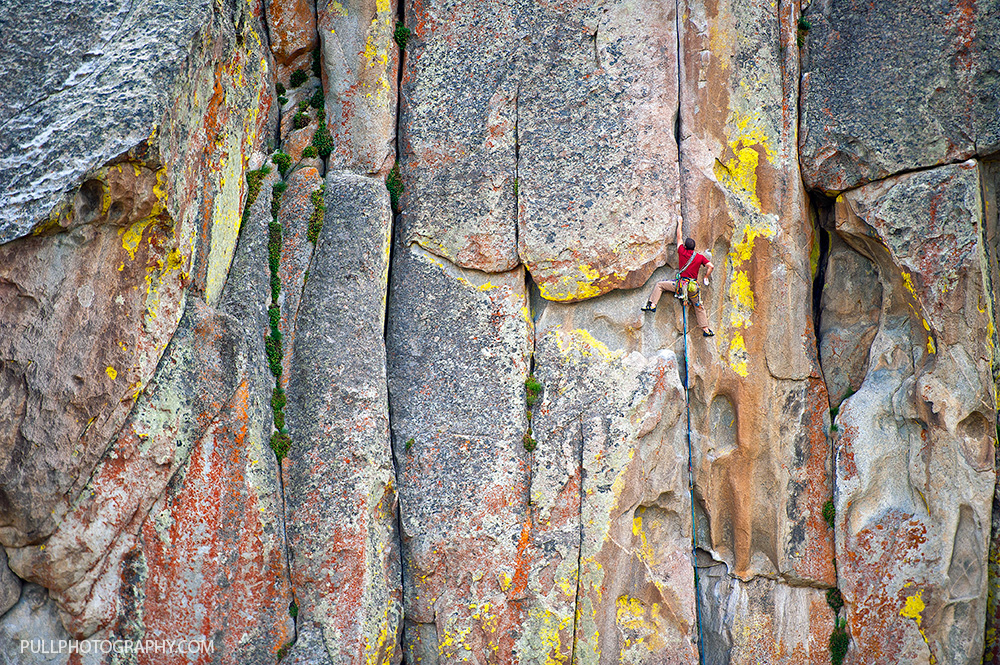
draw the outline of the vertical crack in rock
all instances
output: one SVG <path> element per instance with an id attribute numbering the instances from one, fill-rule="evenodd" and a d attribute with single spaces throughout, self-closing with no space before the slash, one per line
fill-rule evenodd
<path id="1" fill-rule="evenodd" d="M 577 549 L 576 585 L 573 608 L 573 640 L 570 653 L 573 662 L 578 662 L 577 645 L 579 630 L 578 622 L 580 617 L 581 586 L 583 569 L 582 569 L 584 545 L 584 505 L 586 497 L 585 486 L 586 476 L 584 462 L 584 452 L 585 444 L 583 432 L 582 415 L 578 422 L 579 434 L 576 464 L 579 476 L 578 493 L 578 527 L 579 537 Z"/>

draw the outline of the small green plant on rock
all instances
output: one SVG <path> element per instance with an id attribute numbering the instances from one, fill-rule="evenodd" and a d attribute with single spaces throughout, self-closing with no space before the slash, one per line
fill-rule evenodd
<path id="1" fill-rule="evenodd" d="M 401 51 L 405 50 L 406 46 L 411 35 L 411 30 L 405 26 L 402 22 L 397 21 L 395 25 L 394 34 L 394 38 Z"/>
<path id="2" fill-rule="evenodd" d="M 250 206 L 256 200 L 262 186 L 262 182 L 265 176 L 270 173 L 270 167 L 264 166 L 259 169 L 248 171 L 246 175 L 247 184 L 248 184 L 247 206 Z"/>
<path id="3" fill-rule="evenodd" d="M 407 439 L 404 445 L 404 447 L 407 452 L 411 451 L 412 448 L 415 442 L 415 440 L 412 436 L 411 438 Z"/>
<path id="4" fill-rule="evenodd" d="M 827 589 L 826 596 L 827 603 L 836 614 L 839 614 L 840 609 L 842 608 L 844 604 L 841 592 L 838 588 Z"/>
<path id="5" fill-rule="evenodd" d="M 310 199 L 313 205 L 313 212 L 311 213 L 307 230 L 307 240 L 315 245 L 318 239 L 323 223 L 325 212 L 325 200 L 324 196 L 325 190 L 325 185 L 322 185 L 310 195 Z"/>
<path id="6" fill-rule="evenodd" d="M 537 401 L 542 390 L 542 384 L 531 374 L 525 381 L 526 399 L 527 405 L 529 409 L 533 407 Z"/>
<path id="7" fill-rule="evenodd" d="M 398 214 L 399 210 L 399 202 L 404 190 L 403 183 L 401 179 L 398 159 L 386 178 L 386 185 L 390 195 L 391 206 L 394 212 Z"/>
<path id="8" fill-rule="evenodd" d="M 297 618 L 298 612 L 298 607 L 296 602 L 293 599 L 289 605 L 289 616 L 293 618 Z"/>
<path id="9" fill-rule="evenodd" d="M 278 100 L 279 106 L 283 106 L 288 103 L 288 98 L 283 95 L 278 95 Z"/>
<path id="10" fill-rule="evenodd" d="M 315 146 L 309 145 L 304 148 L 302 154 L 302 158 L 314 158 L 318 156 L 318 152 Z"/>
<path id="11" fill-rule="evenodd" d="M 308 102 L 309 105 L 318 110 L 321 110 L 325 108 L 325 99 L 322 88 L 318 88 L 311 97 Z"/>
<path id="12" fill-rule="evenodd" d="M 287 433 L 283 432 L 273 432 L 270 442 L 270 445 L 279 463 L 286 457 L 290 449 L 291 441 Z"/>
<path id="13" fill-rule="evenodd" d="M 842 665 L 845 656 L 847 652 L 850 640 L 849 636 L 846 630 L 847 622 L 839 617 L 835 621 L 835 627 L 829 639 L 829 644 L 831 659 L 831 665 Z"/>
<path id="14" fill-rule="evenodd" d="M 523 436 L 522 440 L 524 449 L 528 452 L 532 452 L 536 449 L 537 445 L 537 441 L 533 438 L 532 433 L 530 427 L 527 432 Z"/>
<path id="15" fill-rule="evenodd" d="M 322 78 L 322 53 L 321 48 L 318 44 L 312 51 L 312 57 L 311 70 L 316 78 Z"/>
<path id="16" fill-rule="evenodd" d="M 284 85 L 279 81 L 280 82 L 277 82 L 275 87 L 276 89 L 277 94 L 282 95 L 286 94 L 286 89 Z"/>
<path id="17" fill-rule="evenodd" d="M 290 81 L 290 88 L 296 88 L 300 86 L 306 82 L 309 78 L 307 73 L 301 69 L 297 69 L 291 74 Z"/>
<path id="18" fill-rule="evenodd" d="M 320 156 L 325 159 L 331 154 L 333 147 L 333 140 L 328 128 L 327 128 L 323 114 L 320 114 L 319 125 L 312 139 L 312 145 L 315 146 Z"/>
<path id="19" fill-rule="evenodd" d="M 284 408 L 287 402 L 287 398 L 285 392 L 280 386 L 276 386 L 272 392 L 271 403 L 274 425 L 279 431 L 285 428 L 285 423 Z"/>
<path id="20" fill-rule="evenodd" d="M 301 129 L 307 126 L 310 122 L 310 116 L 305 112 L 300 110 L 293 116 L 293 125 L 294 129 Z"/>
<path id="21" fill-rule="evenodd" d="M 271 160 L 278 168 L 278 169 L 283 178 L 291 166 L 292 160 L 290 156 L 282 151 L 278 151 L 273 154 Z M 279 185 L 284 183 L 276 183 L 275 188 Z"/>
<path id="22" fill-rule="evenodd" d="M 812 26 L 810 21 L 804 15 L 799 17 L 797 24 L 797 36 L 796 43 L 799 48 L 803 48 L 805 38 Z"/>
<path id="23" fill-rule="evenodd" d="M 835 524 L 835 518 L 836 510 L 832 499 L 827 501 L 823 504 L 822 511 L 822 516 L 832 530 Z"/>

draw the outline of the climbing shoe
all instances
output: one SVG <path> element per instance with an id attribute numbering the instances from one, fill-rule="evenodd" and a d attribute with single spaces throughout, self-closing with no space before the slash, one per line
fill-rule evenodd
<path id="1" fill-rule="evenodd" d="M 703 331 L 703 337 L 711 337 L 715 335 L 715 333 L 711 330 L 709 330 L 706 332 Z"/>
<path id="2" fill-rule="evenodd" d="M 648 312 L 655 312 L 656 310 L 656 306 L 652 304 L 652 303 L 648 301 L 645 306 L 641 307 L 641 311 Z"/>

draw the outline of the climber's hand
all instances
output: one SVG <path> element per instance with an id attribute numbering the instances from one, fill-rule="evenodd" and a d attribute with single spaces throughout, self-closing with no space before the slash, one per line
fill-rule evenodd
<path id="1" fill-rule="evenodd" d="M 710 283 L 709 279 L 707 277 L 703 279 L 703 283 L 705 287 L 708 287 Z"/>

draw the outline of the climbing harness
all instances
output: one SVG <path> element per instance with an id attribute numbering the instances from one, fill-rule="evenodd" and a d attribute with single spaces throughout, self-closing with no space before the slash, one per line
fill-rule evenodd
<path id="1" fill-rule="evenodd" d="M 701 612 L 701 603 L 697 567 L 697 530 L 696 523 L 692 441 L 689 390 L 687 333 L 688 334 L 686 298 L 682 298 L 682 306 L 684 367 L 683 384 L 685 394 L 686 428 L 686 438 L 688 457 L 688 478 L 691 507 L 692 527 L 692 564 L 694 572 L 694 586 L 696 610 L 696 620 L 698 628 L 698 649 L 700 665 L 704 665 L 705 660 Z M 678 292 L 682 291 L 678 281 Z"/>

